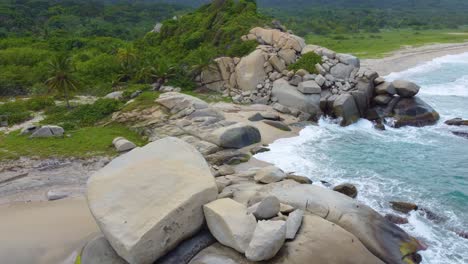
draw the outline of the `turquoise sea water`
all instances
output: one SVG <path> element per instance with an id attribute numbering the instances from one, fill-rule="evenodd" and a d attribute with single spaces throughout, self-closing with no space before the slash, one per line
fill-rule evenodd
<path id="1" fill-rule="evenodd" d="M 468 140 L 454 135 L 450 131 L 468 131 L 468 127 L 451 127 L 444 124 L 445 120 L 457 117 L 468 119 L 468 53 L 458 55 L 442 57 L 406 71 L 398 73 L 393 73 L 386 77 L 387 80 L 402 79 L 412 80 L 422 87 L 419 96 L 437 110 L 441 115 L 441 121 L 433 126 L 421 128 L 405 128 L 395 129 L 387 127 L 387 131 L 376 131 L 369 121 L 364 120 L 345 128 L 340 127 L 329 120 L 320 120 L 319 125 L 305 128 L 298 137 L 279 140 L 271 145 L 271 152 L 257 154 L 257 158 L 273 163 L 285 170 L 309 176 L 318 185 L 321 179 L 335 185 L 346 181 L 355 184 L 359 191 L 358 199 L 382 213 L 396 213 L 390 209 L 388 202 L 394 200 L 414 202 L 439 216 L 437 220 L 429 220 L 427 216 L 420 212 L 413 212 L 409 217 L 409 223 L 401 226 L 406 231 L 428 244 L 429 249 L 422 253 L 424 263 L 468 263 L 468 240 L 457 236 L 454 231 L 468 231 Z"/>

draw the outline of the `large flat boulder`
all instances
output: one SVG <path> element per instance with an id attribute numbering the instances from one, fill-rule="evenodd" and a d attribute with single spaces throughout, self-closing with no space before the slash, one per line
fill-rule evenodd
<path id="1" fill-rule="evenodd" d="M 393 110 L 394 123 L 393 125 L 394 127 L 411 126 L 419 127 L 436 124 L 440 117 L 438 113 L 429 105 L 421 99 L 417 97 L 413 97 L 411 98 L 403 98 L 397 102 Z"/>
<path id="2" fill-rule="evenodd" d="M 102 169 L 95 173 L 88 181 L 88 188 L 87 197 L 90 210 L 101 230 L 116 252 L 129 263 L 147 264 L 151 263 L 171 250 L 184 240 L 197 232 L 204 222 L 203 205 L 216 199 L 218 193 L 216 183 L 206 162 L 200 153 L 192 146 L 177 138 L 164 138 L 132 151 L 115 159 Z"/>
<path id="3" fill-rule="evenodd" d="M 255 217 L 247 212 L 247 208 L 242 204 L 230 199 L 227 198 L 214 201 L 204 206 L 204 212 L 209 230 L 217 240 L 219 242 L 224 245 L 234 249 L 241 253 L 244 253 L 250 242 L 256 226 L 256 221 Z"/>
<path id="4" fill-rule="evenodd" d="M 64 132 L 64 129 L 61 127 L 53 125 L 45 125 L 35 130 L 30 137 L 33 138 L 40 138 L 55 137 L 59 137 L 63 136 Z"/>
<path id="5" fill-rule="evenodd" d="M 274 81 L 273 86 L 272 95 L 278 99 L 278 103 L 285 106 L 297 109 L 303 112 L 311 114 L 312 116 L 316 116 L 320 111 L 320 94 L 304 94 L 298 91 L 297 87 L 290 85 L 287 80 L 282 79 Z"/>
<path id="6" fill-rule="evenodd" d="M 369 264 L 383 264 L 383 262 L 367 250 L 365 246 L 356 237 L 339 226 L 320 217 L 312 215 L 304 215 L 302 227 L 294 240 L 286 243 L 284 245 L 274 258 L 262 263 L 277 264 L 302 264 L 309 263 L 332 264 L 348 264 L 352 263 Z M 249 261 L 244 256 L 233 250 L 219 244 L 215 244 L 200 252 L 196 257 L 191 260 L 190 264 L 253 264 L 258 262 Z"/>
<path id="7" fill-rule="evenodd" d="M 221 147 L 226 148 L 230 148 L 239 149 L 250 145 L 255 144 L 261 141 L 261 135 L 259 131 L 256 127 L 243 123 L 238 123 L 233 125 L 222 127 L 214 131 L 209 135 L 207 136 L 206 140 Z"/>
<path id="8" fill-rule="evenodd" d="M 242 58 L 238 65 L 236 67 L 236 72 L 237 84 L 239 88 L 244 91 L 251 91 L 255 90 L 258 84 L 263 83 L 267 75 L 264 69 L 264 65 L 266 61 L 264 55 L 263 51 L 257 49 L 250 54 Z"/>

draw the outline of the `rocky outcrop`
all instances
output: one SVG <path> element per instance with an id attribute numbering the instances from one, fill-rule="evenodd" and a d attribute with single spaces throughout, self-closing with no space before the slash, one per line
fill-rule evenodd
<path id="1" fill-rule="evenodd" d="M 312 259 L 314 263 L 347 264 L 351 263 L 374 264 L 382 264 L 384 263 L 367 250 L 365 246 L 354 236 L 339 226 L 328 221 L 320 217 L 308 214 L 304 216 L 302 226 L 295 239 L 289 242 L 285 243 L 276 256 L 266 262 L 272 264 L 299 264 L 310 263 Z M 190 264 L 211 264 L 228 263 L 253 264 L 257 262 L 247 260 L 244 256 L 231 249 L 218 244 L 215 244 L 202 251 L 194 258 L 190 262 Z"/>
<path id="2" fill-rule="evenodd" d="M 420 87 L 414 83 L 408 81 L 402 80 L 396 80 L 392 82 L 394 89 L 395 87 L 396 92 L 400 97 L 405 98 L 411 98 L 415 96 L 419 91 Z"/>
<path id="3" fill-rule="evenodd" d="M 280 104 L 291 108 L 295 108 L 303 112 L 308 113 L 313 115 L 317 115 L 320 111 L 320 94 L 304 94 L 299 91 L 297 87 L 290 85 L 287 81 L 283 79 L 279 79 L 273 83 L 273 87 L 272 94 L 277 100 Z"/>
<path id="4" fill-rule="evenodd" d="M 386 263 L 404 263 L 405 256 L 426 248 L 421 243 L 398 227 L 388 221 L 382 216 L 370 208 L 346 196 L 333 191 L 312 185 L 299 184 L 293 181 L 285 181 L 269 184 L 263 187 L 247 190 L 240 190 L 234 193 L 234 197 L 244 198 L 248 195 L 247 203 L 255 203 L 264 197 L 273 195 L 278 198 L 281 202 L 321 217 L 328 221 L 332 222 L 354 235 L 366 246 L 369 251 Z M 234 185 L 229 188 L 234 191 L 237 186 Z"/>
<path id="5" fill-rule="evenodd" d="M 356 122 L 360 117 L 360 113 L 353 96 L 350 94 L 342 94 L 336 98 L 333 103 L 333 114 L 337 117 L 341 118 L 342 119 L 340 124 L 343 126 L 347 126 Z"/>
<path id="6" fill-rule="evenodd" d="M 404 213 L 409 213 L 409 212 L 414 210 L 418 210 L 418 206 L 416 204 L 405 202 L 394 201 L 390 202 L 391 205 L 394 210 Z"/>
<path id="7" fill-rule="evenodd" d="M 452 119 L 445 121 L 445 124 L 452 126 L 468 126 L 468 120 L 464 120 L 461 118 L 455 118 L 453 119 Z"/>
<path id="8" fill-rule="evenodd" d="M 242 91 L 250 91 L 255 90 L 258 84 L 263 83 L 267 75 L 264 69 L 265 59 L 263 51 L 258 49 L 253 52 L 247 56 L 241 59 L 239 63 L 236 67 L 236 77 L 238 87 Z"/>
<path id="9" fill-rule="evenodd" d="M 101 230 L 116 252 L 129 263 L 151 263 L 168 252 L 185 239 L 196 233 L 204 223 L 204 218 L 202 206 L 216 199 L 218 192 L 214 179 L 206 162 L 199 152 L 193 147 L 181 140 L 174 138 L 165 138 L 136 149 L 115 159 L 89 179 L 87 197 L 90 210 Z"/>
<path id="10" fill-rule="evenodd" d="M 210 231 L 217 240 L 219 242 L 224 245 L 234 249 L 241 253 L 244 253 L 250 242 L 255 229 L 256 223 L 255 217 L 247 212 L 247 208 L 243 205 L 230 199 L 220 199 L 204 205 L 204 212 L 208 227 Z"/>

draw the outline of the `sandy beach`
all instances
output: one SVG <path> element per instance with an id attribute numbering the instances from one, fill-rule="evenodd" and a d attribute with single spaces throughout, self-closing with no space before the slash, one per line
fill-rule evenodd
<path id="1" fill-rule="evenodd" d="M 376 70 L 381 76 L 385 76 L 393 72 L 400 72 L 436 58 L 448 55 L 453 55 L 468 52 L 468 43 L 458 43 L 454 44 L 440 44 L 428 45 L 420 47 L 410 47 L 399 50 L 392 53 L 388 56 L 380 59 L 365 59 L 361 61 L 361 67 Z"/>

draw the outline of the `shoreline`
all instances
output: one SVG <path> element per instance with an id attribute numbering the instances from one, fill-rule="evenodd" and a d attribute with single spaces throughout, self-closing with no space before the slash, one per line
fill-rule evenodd
<path id="1" fill-rule="evenodd" d="M 468 52 L 468 41 L 463 43 L 437 44 L 431 44 L 419 47 L 410 47 L 401 49 L 393 52 L 383 58 L 375 59 L 365 59 L 361 60 L 361 68 L 371 69 L 378 72 L 380 76 L 385 76 L 393 72 L 400 72 L 417 66 L 423 63 L 433 60 L 433 59 L 449 55 L 454 55 Z"/>

